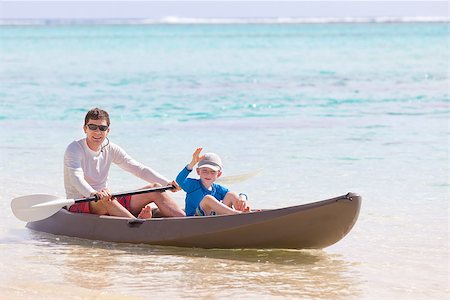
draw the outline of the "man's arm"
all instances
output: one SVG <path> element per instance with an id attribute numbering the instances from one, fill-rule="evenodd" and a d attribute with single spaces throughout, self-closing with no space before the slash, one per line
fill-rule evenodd
<path id="1" fill-rule="evenodd" d="M 76 144 L 71 144 L 66 150 L 64 157 L 64 166 L 67 172 L 68 178 L 70 185 L 76 189 L 83 196 L 87 197 L 96 192 L 94 188 L 85 180 L 83 170 L 81 166 L 81 160 L 82 154 L 80 149 L 78 149 Z"/>
<path id="2" fill-rule="evenodd" d="M 112 149 L 113 160 L 112 161 L 125 171 L 129 172 L 138 177 L 150 183 L 158 183 L 163 186 L 167 186 L 171 181 L 156 171 L 151 168 L 144 165 L 138 162 L 126 153 L 123 149 L 116 145 L 111 145 Z"/>

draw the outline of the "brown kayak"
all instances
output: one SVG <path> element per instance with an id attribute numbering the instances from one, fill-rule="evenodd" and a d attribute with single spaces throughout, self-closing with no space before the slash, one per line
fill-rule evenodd
<path id="1" fill-rule="evenodd" d="M 155 245 L 208 248 L 273 248 L 296 249 L 320 249 L 331 245 L 342 239 L 351 229 L 357 220 L 361 204 L 361 197 L 353 192 L 349 194 L 331 199 L 297 206 L 224 216 L 185 217 L 179 218 L 155 218 L 144 220 L 137 219 L 133 220 L 117 217 L 72 213 L 63 209 L 47 219 L 27 223 L 27 227 L 34 230 L 59 235 L 112 242 L 139 243 Z"/>

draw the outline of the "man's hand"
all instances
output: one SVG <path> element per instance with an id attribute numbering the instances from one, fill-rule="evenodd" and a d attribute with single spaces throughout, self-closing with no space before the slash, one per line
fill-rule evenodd
<path id="1" fill-rule="evenodd" d="M 90 195 L 92 196 L 96 195 L 98 197 L 98 201 L 111 201 L 112 194 L 111 194 L 110 190 L 105 188 L 100 191 L 95 192 Z"/>
<path id="2" fill-rule="evenodd" d="M 173 181 L 168 184 L 171 185 L 175 188 L 171 189 L 169 189 L 173 192 L 177 192 L 181 190 L 181 188 L 174 179 Z"/>

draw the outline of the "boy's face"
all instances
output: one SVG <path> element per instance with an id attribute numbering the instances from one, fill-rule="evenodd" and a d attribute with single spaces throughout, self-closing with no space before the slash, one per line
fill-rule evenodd
<path id="1" fill-rule="evenodd" d="M 205 186 L 209 186 L 213 184 L 211 183 L 214 183 L 216 179 L 220 177 L 222 173 L 221 171 L 216 171 L 210 168 L 206 167 L 201 167 L 203 168 L 197 168 L 197 174 L 199 175 L 200 179 Z"/>

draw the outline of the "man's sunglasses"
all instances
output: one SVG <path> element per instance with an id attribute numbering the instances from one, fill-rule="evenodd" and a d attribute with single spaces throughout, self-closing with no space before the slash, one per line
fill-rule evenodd
<path id="1" fill-rule="evenodd" d="M 100 131 L 105 131 L 109 128 L 107 127 L 109 126 L 103 125 L 87 124 L 87 126 L 90 130 L 95 131 L 98 129 L 100 129 Z"/>

